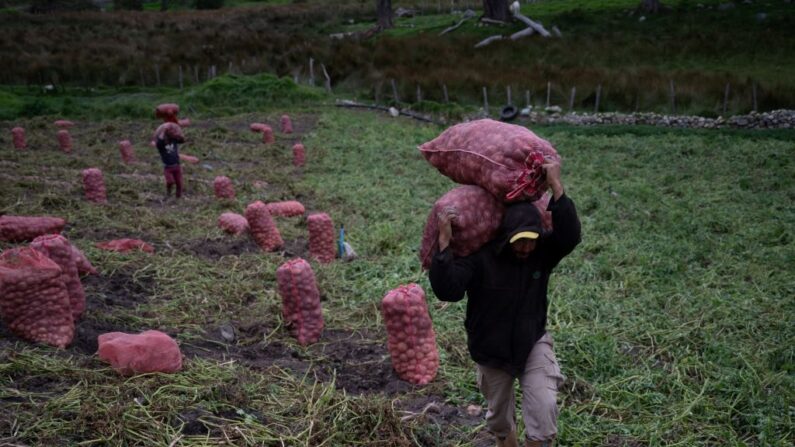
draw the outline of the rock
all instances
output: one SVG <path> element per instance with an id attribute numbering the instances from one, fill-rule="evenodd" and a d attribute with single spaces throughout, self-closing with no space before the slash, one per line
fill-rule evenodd
<path id="1" fill-rule="evenodd" d="M 646 17 L 644 16 L 640 16 L 642 17 L 639 17 L 638 21 L 640 22 L 644 22 L 646 19 Z"/>
<path id="2" fill-rule="evenodd" d="M 394 107 L 390 107 L 389 110 L 389 114 L 393 117 L 398 117 L 400 113 L 399 110 Z"/>
<path id="3" fill-rule="evenodd" d="M 230 343 L 235 341 L 236 337 L 235 332 L 233 327 L 229 325 L 222 325 L 219 329 L 220 334 L 222 338 L 226 341 Z"/>
<path id="4" fill-rule="evenodd" d="M 466 413 L 470 416 L 475 417 L 479 417 L 482 413 L 482 407 L 478 405 L 468 405 L 466 408 Z"/>
<path id="5" fill-rule="evenodd" d="M 530 116 L 531 107 L 528 107 L 526 108 L 521 109 L 520 114 L 522 116 L 526 116 L 524 117 Z"/>
<path id="6" fill-rule="evenodd" d="M 559 106 L 549 106 L 544 109 L 546 113 L 551 114 L 556 113 L 560 113 L 562 112 L 562 108 Z"/>
<path id="7" fill-rule="evenodd" d="M 401 18 L 404 17 L 410 18 L 415 16 L 416 15 L 416 11 L 411 9 L 400 7 L 395 10 L 395 17 Z"/>

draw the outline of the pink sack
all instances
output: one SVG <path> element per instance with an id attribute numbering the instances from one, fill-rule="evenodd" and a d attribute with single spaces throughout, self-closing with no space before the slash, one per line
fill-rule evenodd
<path id="1" fill-rule="evenodd" d="M 267 126 L 266 125 L 262 123 L 251 123 L 249 127 L 252 132 L 262 132 L 263 127 Z"/>
<path id="2" fill-rule="evenodd" d="M 135 162 L 135 156 L 133 148 L 131 142 L 128 140 L 123 140 L 119 142 L 119 149 L 120 153 L 123 163 L 128 164 Z"/>
<path id="3" fill-rule="evenodd" d="M 394 369 L 400 378 L 414 384 L 424 385 L 432 381 L 436 374 L 439 366 L 439 356 L 437 351 L 435 334 L 428 311 L 424 292 L 420 286 L 413 284 L 403 285 L 388 292 L 383 299 L 381 308 L 388 335 L 388 348 Z"/>
<path id="4" fill-rule="evenodd" d="M 71 153 L 72 149 L 72 140 L 68 130 L 63 129 L 57 132 L 57 137 L 60 149 L 65 153 Z"/>
<path id="5" fill-rule="evenodd" d="M 465 185 L 453 189 L 436 201 L 427 219 L 423 234 L 420 252 L 420 260 L 424 269 L 429 269 L 434 255 L 438 249 L 438 238 L 439 232 L 437 214 L 448 208 L 454 208 L 458 215 L 452 222 L 453 237 L 450 244 L 450 248 L 456 256 L 461 257 L 472 254 L 496 236 L 504 214 L 504 205 L 484 189 L 473 185 Z"/>
<path id="6" fill-rule="evenodd" d="M 287 262 L 278 268 L 276 273 L 279 293 L 282 298 L 282 308 L 284 321 L 292 336 L 296 338 L 299 344 L 304 346 L 318 341 L 324 326 L 319 292 L 317 287 L 314 273 L 309 263 L 303 259 L 297 258 Z"/>
<path id="7" fill-rule="evenodd" d="M 285 114 L 281 116 L 280 120 L 281 128 L 281 132 L 284 134 L 289 134 L 293 133 L 293 129 L 291 120 L 289 116 Z"/>
<path id="8" fill-rule="evenodd" d="M 274 251 L 282 247 L 284 243 L 280 234 L 265 204 L 259 200 L 248 205 L 245 211 L 245 217 L 248 222 L 251 235 L 257 244 L 262 250 L 269 251 Z"/>
<path id="9" fill-rule="evenodd" d="M 5 215 L 0 217 L 0 240 L 8 242 L 19 242 L 30 241 L 41 235 L 48 234 L 56 234 L 61 232 L 66 224 L 65 220 L 57 217 L 39 216 L 13 216 Z"/>
<path id="10" fill-rule="evenodd" d="M 185 118 L 183 119 L 179 119 L 178 121 L 178 125 L 181 127 L 190 127 L 192 123 L 190 119 L 189 118 Z"/>
<path id="11" fill-rule="evenodd" d="M 269 213 L 273 216 L 278 216 L 291 217 L 303 215 L 306 212 L 304 207 L 299 201 L 283 201 L 277 202 L 268 203 L 267 206 Z"/>
<path id="12" fill-rule="evenodd" d="M 218 224 L 219 228 L 228 233 L 235 235 L 241 234 L 249 230 L 249 224 L 245 217 L 239 214 L 230 212 L 226 212 L 219 215 Z"/>
<path id="13" fill-rule="evenodd" d="M 300 143 L 296 143 L 293 147 L 293 165 L 297 167 L 301 167 L 305 165 L 305 147 Z"/>
<path id="14" fill-rule="evenodd" d="M 68 291 L 63 282 L 61 268 L 46 256 L 30 247 L 21 247 L 7 250 L 0 255 L 0 316 L 7 327 L 17 336 L 30 341 L 43 343 L 60 348 L 65 348 L 72 341 L 74 334 L 74 323 Z"/>
<path id="15" fill-rule="evenodd" d="M 77 268 L 79 274 L 83 275 L 88 274 L 96 274 L 98 273 L 96 269 L 87 258 L 83 252 L 73 244 L 71 247 L 76 264 Z"/>
<path id="16" fill-rule="evenodd" d="M 180 161 L 185 162 L 191 164 L 197 164 L 201 161 L 197 157 L 186 154 L 180 153 L 179 156 Z"/>
<path id="17" fill-rule="evenodd" d="M 66 288 L 68 293 L 71 311 L 74 319 L 77 320 L 85 310 L 86 304 L 85 293 L 81 282 L 73 249 L 73 247 L 65 237 L 56 234 L 54 235 L 46 235 L 40 236 L 33 240 L 30 247 L 40 252 L 49 258 L 61 268 L 61 278 Z"/>
<path id="18" fill-rule="evenodd" d="M 435 139 L 418 147 L 424 157 L 444 175 L 461 184 L 479 185 L 504 202 L 525 200 L 536 201 L 547 188 L 546 182 L 542 167 L 545 157 L 560 162 L 560 157 L 550 143 L 542 139 L 524 127 L 500 122 L 488 119 L 484 119 L 456 125 L 446 130 Z"/>
<path id="19" fill-rule="evenodd" d="M 172 373 L 179 371 L 182 366 L 182 356 L 176 341 L 164 333 L 154 330 L 149 330 L 138 334 L 130 334 L 119 332 L 104 333 L 98 336 L 98 354 L 101 359 L 109 362 L 112 368 L 122 375 L 130 375 L 155 372 Z"/>
<path id="20" fill-rule="evenodd" d="M 180 142 L 184 142 L 184 135 L 180 126 L 174 122 L 165 122 L 156 128 L 153 137 L 155 140 L 159 138 L 169 140 Z M 157 146 L 154 143 L 153 146 Z"/>
<path id="21" fill-rule="evenodd" d="M 82 171 L 83 184 L 84 188 L 84 194 L 87 201 L 97 203 L 106 203 L 107 201 L 106 189 L 103 174 L 101 170 L 97 168 L 90 168 Z"/>
<path id="22" fill-rule="evenodd" d="M 104 250 L 118 252 L 126 252 L 138 250 L 148 253 L 154 253 L 154 247 L 144 241 L 136 239 L 122 238 L 124 239 L 119 239 L 95 243 L 96 247 Z"/>
<path id="23" fill-rule="evenodd" d="M 70 128 L 74 126 L 74 122 L 67 120 L 58 120 L 54 122 L 55 126 L 62 129 L 66 129 Z"/>
<path id="24" fill-rule="evenodd" d="M 333 261 L 336 254 L 336 250 L 334 238 L 334 229 L 332 221 L 329 215 L 325 213 L 317 213 L 307 216 L 307 224 L 309 232 L 309 247 L 310 255 L 322 263 L 328 263 Z"/>
<path id="25" fill-rule="evenodd" d="M 264 144 L 271 144 L 275 142 L 273 131 L 271 127 L 267 125 L 263 125 L 261 129 L 262 134 L 263 138 L 262 140 Z"/>
<path id="26" fill-rule="evenodd" d="M 12 130 L 12 136 L 14 148 L 18 150 L 24 150 L 26 147 L 25 130 L 21 127 L 14 127 Z"/>
<path id="27" fill-rule="evenodd" d="M 155 116 L 164 120 L 169 121 L 176 122 L 176 117 L 180 110 L 178 105 L 173 103 L 165 103 L 157 106 L 155 110 Z"/>
<path id="28" fill-rule="evenodd" d="M 216 198 L 221 199 L 235 199 L 235 191 L 231 179 L 225 176 L 217 176 L 214 180 L 213 185 Z"/>

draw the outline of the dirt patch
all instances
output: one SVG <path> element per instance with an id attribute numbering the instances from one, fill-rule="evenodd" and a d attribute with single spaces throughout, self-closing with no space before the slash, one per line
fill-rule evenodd
<path id="1" fill-rule="evenodd" d="M 285 241 L 285 245 L 282 251 L 282 255 L 286 258 L 298 258 L 309 259 L 309 255 L 308 240 L 303 238 L 296 239 Z"/>
<path id="2" fill-rule="evenodd" d="M 206 259 L 216 260 L 226 256 L 234 256 L 246 253 L 257 253 L 262 251 L 248 234 L 243 235 L 218 239 L 204 239 L 192 240 L 182 243 L 172 243 L 176 251 L 183 253 L 188 253 Z"/>

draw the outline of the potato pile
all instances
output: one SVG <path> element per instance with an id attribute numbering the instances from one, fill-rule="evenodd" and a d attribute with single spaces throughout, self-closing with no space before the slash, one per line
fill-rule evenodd
<path id="1" fill-rule="evenodd" d="M 482 188 L 472 185 L 465 185 L 453 189 L 436 201 L 429 214 L 423 234 L 420 255 L 423 268 L 429 269 L 434 254 L 438 249 L 438 238 L 439 232 L 437 214 L 451 207 L 457 211 L 457 217 L 452 221 L 453 237 L 450 244 L 450 248 L 456 256 L 462 257 L 471 254 L 495 237 L 504 213 L 504 205 L 488 192 Z"/>
<path id="2" fill-rule="evenodd" d="M 260 248 L 265 251 L 274 251 L 280 248 L 284 245 L 282 238 L 265 204 L 261 201 L 256 201 L 247 206 L 245 213 L 246 221 L 248 221 L 250 232 L 255 241 Z"/>
<path id="3" fill-rule="evenodd" d="M 128 164 L 135 162 L 135 156 L 133 148 L 131 142 L 128 140 L 123 140 L 119 142 L 119 149 L 120 153 L 123 163 Z"/>
<path id="4" fill-rule="evenodd" d="M 89 168 L 82 171 L 83 184 L 84 188 L 84 193 L 86 200 L 96 203 L 106 203 L 107 201 L 106 189 L 103 174 L 101 170 L 97 168 Z"/>
<path id="5" fill-rule="evenodd" d="M 267 204 L 268 210 L 272 216 L 278 216 L 291 217 L 303 215 L 305 212 L 305 207 L 299 201 L 282 201 L 280 202 L 272 202 Z"/>
<path id="6" fill-rule="evenodd" d="M 329 215 L 325 213 L 315 213 L 307 217 L 307 224 L 309 232 L 309 247 L 310 255 L 322 263 L 328 263 L 333 261 L 336 255 L 334 235 L 334 227 L 331 219 Z"/>
<path id="7" fill-rule="evenodd" d="M 262 140 L 264 144 L 271 144 L 275 142 L 275 139 L 273 131 L 271 127 L 267 125 L 263 124 L 260 129 L 260 130 L 262 134 Z"/>
<path id="8" fill-rule="evenodd" d="M 246 232 L 249 228 L 249 224 L 245 217 L 239 214 L 230 212 L 225 212 L 220 215 L 218 221 L 218 226 L 224 231 L 230 234 L 237 235 Z"/>
<path id="9" fill-rule="evenodd" d="M 72 315 L 76 321 L 86 309 L 86 299 L 84 290 L 79 275 L 76 256 L 71 243 L 63 236 L 57 234 L 42 235 L 33 240 L 30 246 L 46 256 L 60 267 L 61 271 L 61 279 L 67 289 Z"/>
<path id="10" fill-rule="evenodd" d="M 43 343 L 63 349 L 72 341 L 74 334 L 74 320 L 67 289 L 63 281 L 61 268 L 53 261 L 40 252 L 29 247 L 20 247 L 4 251 L 0 257 L 0 316 L 7 327 L 19 337 L 30 341 Z"/>
<path id="11" fill-rule="evenodd" d="M 286 262 L 278 268 L 276 273 L 279 293 L 282 298 L 282 307 L 284 321 L 292 336 L 296 338 L 299 344 L 304 346 L 318 341 L 324 326 L 319 292 L 317 287 L 314 273 L 309 263 L 303 259 L 298 258 Z"/>
<path id="12" fill-rule="evenodd" d="M 129 334 L 121 332 L 112 332 L 99 335 L 98 340 L 98 354 L 101 359 L 107 361 L 121 375 L 129 375 L 156 372 L 172 373 L 180 370 L 182 366 L 182 354 L 175 340 L 164 333 L 154 330 L 149 330 L 138 334 Z"/>
<path id="13" fill-rule="evenodd" d="M 305 147 L 300 143 L 294 144 L 292 149 L 293 151 L 293 165 L 297 167 L 301 167 L 305 165 Z"/>
<path id="14" fill-rule="evenodd" d="M 436 375 L 439 364 L 439 357 L 436 345 L 435 334 L 426 304 L 424 291 L 418 284 L 408 284 L 389 291 L 383 299 L 381 308 L 388 335 L 388 348 L 394 368 L 400 378 L 411 383 L 424 385 L 430 382 Z"/>
<path id="15" fill-rule="evenodd" d="M 65 220 L 57 217 L 39 216 L 16 216 L 4 215 L 0 217 L 0 240 L 8 242 L 19 242 L 30 241 L 41 235 L 48 234 L 60 233 L 66 224 Z"/>
<path id="16" fill-rule="evenodd" d="M 444 175 L 461 184 L 467 184 L 480 186 L 502 201 L 536 201 L 547 188 L 541 165 L 546 157 L 559 162 L 560 158 L 551 144 L 524 127 L 500 122 L 488 119 L 483 119 L 451 126 L 436 138 L 418 147 L 424 157 Z"/>
<path id="17" fill-rule="evenodd" d="M 74 126 L 74 122 L 73 122 L 69 120 L 56 120 L 54 123 L 55 126 L 61 129 L 66 129 L 70 128 Z"/>
<path id="18" fill-rule="evenodd" d="M 12 130 L 12 136 L 14 148 L 18 150 L 24 150 L 26 147 L 25 130 L 21 127 L 14 127 Z"/>
<path id="19" fill-rule="evenodd" d="M 65 153 L 71 153 L 72 149 L 72 141 L 71 136 L 68 130 L 62 129 L 57 132 L 57 137 L 60 149 Z"/>
<path id="20" fill-rule="evenodd" d="M 216 198 L 221 199 L 235 199 L 235 191 L 231 179 L 226 176 L 218 176 L 213 180 L 213 185 L 214 191 Z"/>
<path id="21" fill-rule="evenodd" d="M 293 133 L 293 129 L 291 120 L 289 116 L 285 114 L 286 115 L 282 115 L 280 119 L 281 131 L 284 134 L 291 134 Z"/>

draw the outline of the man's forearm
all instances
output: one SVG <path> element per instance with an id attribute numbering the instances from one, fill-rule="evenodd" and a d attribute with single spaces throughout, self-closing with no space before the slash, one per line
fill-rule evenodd
<path id="1" fill-rule="evenodd" d="M 556 181 L 552 182 L 549 184 L 551 191 L 552 189 L 553 196 L 556 201 L 565 193 L 564 188 L 561 181 Z"/>

